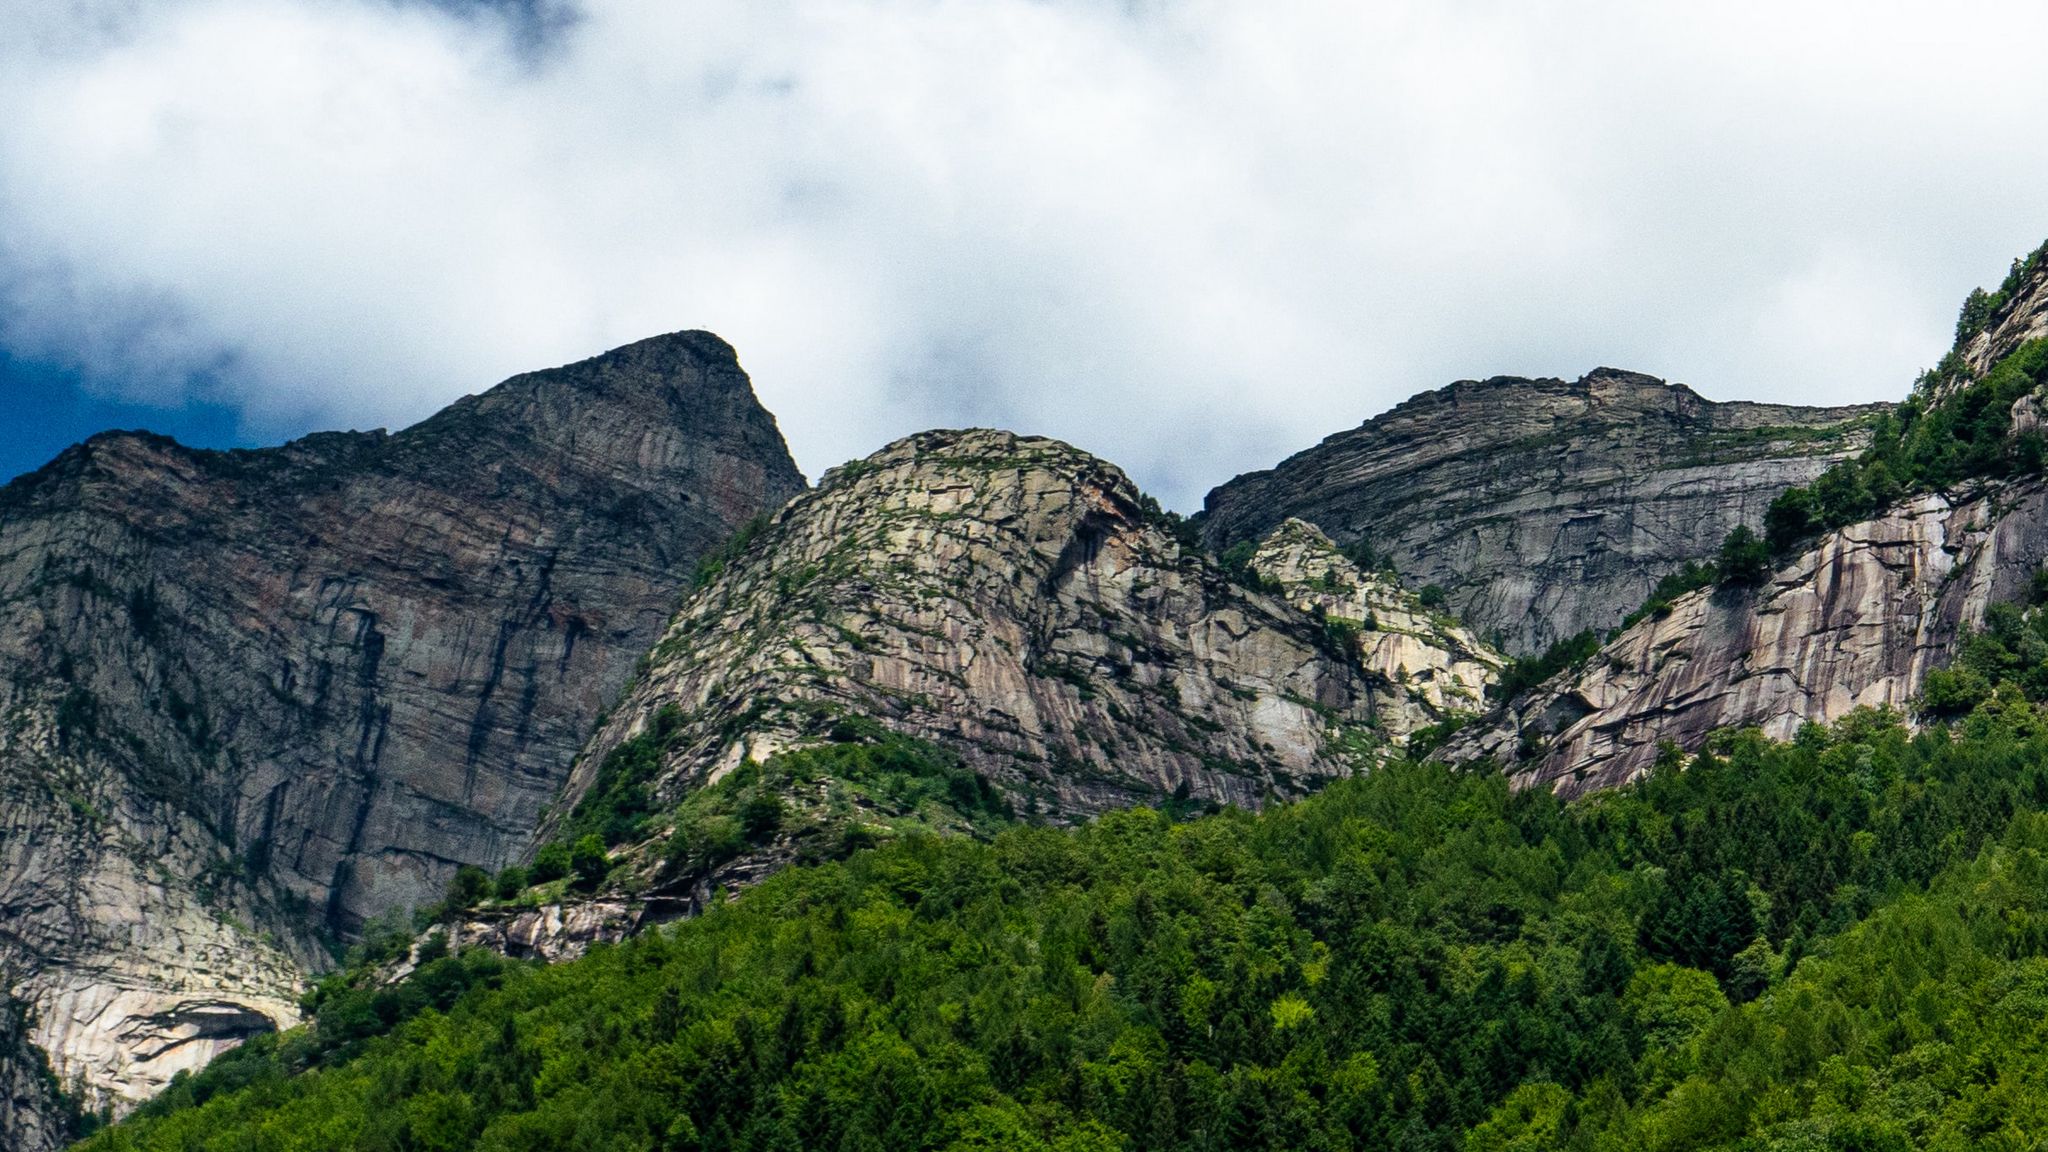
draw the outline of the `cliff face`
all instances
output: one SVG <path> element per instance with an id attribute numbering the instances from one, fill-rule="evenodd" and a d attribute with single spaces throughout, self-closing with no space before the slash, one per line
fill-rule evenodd
<path id="1" fill-rule="evenodd" d="M 297 980 L 325 939 L 348 936 L 369 916 L 435 900 L 458 863 L 496 867 L 520 855 L 591 726 L 660 632 L 688 571 L 739 525 L 801 491 L 804 482 L 727 346 L 707 333 L 684 333 L 642 342 L 575 365 L 514 378 L 401 433 L 321 434 L 265 452 L 201 453 L 149 435 L 102 435 L 0 491 L 0 965 L 35 1021 L 29 1033 L 65 1081 L 82 1080 L 91 1104 L 134 1100 L 242 1037 L 293 1019 Z"/>
<path id="2" fill-rule="evenodd" d="M 1978 423 L 1951 430 L 1945 452 L 1988 460 L 1986 473 L 1943 492 L 1913 495 L 1871 519 L 1827 533 L 1757 587 L 1697 591 L 1615 638 L 1584 666 L 1568 671 L 1462 735 L 1443 752 L 1448 759 L 1492 755 L 1522 784 L 1576 793 L 1626 782 L 1648 769 L 1666 739 L 1692 753 L 1715 728 L 1756 726 L 1775 738 L 1790 738 L 1803 722 L 1832 722 L 1858 706 L 1905 708 L 1922 691 L 1928 671 L 1949 665 L 1962 632 L 1982 625 L 1989 605 L 2022 599 L 2048 554 L 2048 487 L 2019 441 L 2040 429 L 2042 384 L 2038 375 L 1995 426 Z M 2007 357 L 2048 334 L 2048 260 L 2040 252 L 2022 260 L 1945 364 L 1914 401 L 1932 416 L 1948 404 L 1969 404 L 1964 392 Z M 1986 294 L 1978 293 L 1965 313 L 1966 324 Z"/>
<path id="3" fill-rule="evenodd" d="M 1313 523 L 1343 545 L 1363 541 L 1392 561 L 1410 586 L 1440 585 L 1457 613 L 1475 632 L 1498 637 L 1510 652 L 1530 653 L 1586 628 L 1609 629 L 1643 601 L 1660 578 L 1689 561 L 1711 556 L 1736 524 L 1758 525 L 1769 502 L 1785 488 L 1809 482 L 1834 461 L 1859 449 L 1868 437 L 1860 419 L 1886 407 L 1820 408 L 1706 401 L 1686 387 L 1603 368 L 1575 382 L 1505 378 L 1462 382 L 1418 396 L 1267 471 L 1243 475 L 1209 493 L 1203 518 L 1205 535 L 1215 547 L 1258 538 L 1291 516 Z"/>
<path id="4" fill-rule="evenodd" d="M 1920 496 L 1877 519 L 1834 532 L 1756 589 L 1705 589 L 1681 598 L 1663 618 L 1647 619 L 1610 642 L 1588 664 L 1539 688 L 1483 727 L 1462 734 L 1443 754 L 1450 760 L 1490 754 L 1523 786 L 1551 787 L 1570 794 L 1626 783 L 1649 768 L 1663 739 L 1695 752 L 1715 728 L 1758 726 L 1774 738 L 1789 738 L 1806 721 L 1830 722 L 1859 706 L 1903 707 L 1919 693 L 1927 671 L 1947 665 L 1960 630 L 1981 624 L 1988 604 L 2019 598 L 2048 554 L 2048 483 L 2032 480 L 1952 503 L 1939 495 Z"/>
<path id="5" fill-rule="evenodd" d="M 1324 622 L 1351 648 L 1358 663 L 1384 689 L 1373 719 L 1377 728 L 1400 744 L 1418 729 L 1458 713 L 1474 713 L 1485 707 L 1487 687 L 1497 683 L 1507 658 L 1442 610 L 1424 605 L 1419 595 L 1383 571 L 1362 571 L 1313 525 L 1290 518 L 1260 544 L 1251 562 L 1253 569 L 1279 587 L 1282 595 L 1299 609 Z"/>
<path id="6" fill-rule="evenodd" d="M 676 617 L 643 676 L 586 750 L 564 803 L 589 786 L 606 754 L 672 706 L 683 719 L 667 750 L 656 793 L 666 802 L 783 749 L 819 741 L 838 720 L 855 715 L 957 751 L 973 770 L 1030 811 L 1066 819 L 1171 794 L 1253 806 L 1269 795 L 1293 796 L 1352 765 L 1334 746 L 1340 723 L 1368 723 L 1382 695 L 1319 624 L 1278 597 L 1243 590 L 1146 512 L 1137 489 L 1114 467 L 1055 441 L 987 431 L 921 433 L 825 476 L 818 489 L 797 500 Z"/>
<path id="7" fill-rule="evenodd" d="M 29 1041 L 21 1007 L 0 988 L 0 1139 L 6 1139 L 8 1148 L 40 1151 L 63 1147 L 72 1121 L 43 1053 Z"/>

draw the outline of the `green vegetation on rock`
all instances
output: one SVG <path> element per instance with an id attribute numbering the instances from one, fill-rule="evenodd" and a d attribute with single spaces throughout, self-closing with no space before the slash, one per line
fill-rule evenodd
<path id="1" fill-rule="evenodd" d="M 1582 664 L 1598 652 L 1602 642 L 1599 634 L 1589 629 L 1556 642 L 1539 655 L 1514 659 L 1502 670 L 1499 680 L 1490 690 L 1491 697 L 1498 701 L 1510 701 L 1563 671 Z"/>
<path id="2" fill-rule="evenodd" d="M 1789 489 L 1772 502 L 1764 527 L 1771 547 L 1782 555 L 1817 534 L 1873 516 L 1906 494 L 1949 489 L 1970 482 L 2039 473 L 2048 454 L 2048 444 L 2038 430 L 2014 432 L 2012 408 L 2048 380 L 2048 340 L 2023 343 L 1982 376 L 1936 401 L 1924 390 L 1875 423 L 1872 444 L 1858 457 L 1835 465 L 1808 486 Z"/>

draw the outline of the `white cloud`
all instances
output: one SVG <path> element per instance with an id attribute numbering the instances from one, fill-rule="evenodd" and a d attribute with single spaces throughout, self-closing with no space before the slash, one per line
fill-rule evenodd
<path id="1" fill-rule="evenodd" d="M 677 327 L 710 327 L 734 342 L 809 472 L 922 426 L 988 422 L 1059 435 L 1119 461 L 1181 508 L 1235 471 L 1271 462 L 1428 386 L 1497 373 L 1573 375 L 1605 363 L 1687 380 L 1709 395 L 1833 402 L 1896 397 L 1940 351 L 1961 294 L 2048 233 L 2048 96 L 2032 63 L 2048 12 L 2023 4 L 1871 4 L 1135 3 L 1077 0 L 587 0 L 539 51 L 505 18 L 385 0 L 0 0 L 10 39 L 0 53 L 0 338 L 17 352 L 81 363 L 103 387 L 154 399 L 196 388 L 243 403 L 259 428 L 401 424 L 504 376 Z"/>

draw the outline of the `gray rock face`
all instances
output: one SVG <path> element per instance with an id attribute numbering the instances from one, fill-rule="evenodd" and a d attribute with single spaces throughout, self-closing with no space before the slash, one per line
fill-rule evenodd
<path id="1" fill-rule="evenodd" d="M 435 899 L 459 863 L 496 867 L 521 855 L 589 730 L 662 629 L 688 571 L 738 525 L 801 492 L 804 482 L 727 346 L 707 333 L 683 333 L 642 342 L 566 368 L 517 377 L 401 433 L 319 434 L 275 450 L 213 454 L 137 433 L 100 436 L 0 491 L 0 963 L 36 1021 L 30 1035 L 67 1082 L 82 1079 L 92 1104 L 132 1101 L 241 1038 L 292 1020 L 300 974 L 322 962 L 321 940 L 347 936 L 374 914 Z"/>
<path id="2" fill-rule="evenodd" d="M 59 1096 L 59 1090 L 42 1052 L 29 1041 L 21 1007 L 0 990 L 0 1136 L 12 1152 L 53 1152 L 69 1143 L 72 1116 Z"/>
<path id="3" fill-rule="evenodd" d="M 1270 795 L 1299 795 L 1318 780 L 1352 770 L 1333 743 L 1338 720 L 1369 721 L 1377 690 L 1319 624 L 1281 599 L 1243 590 L 1144 513 L 1137 490 L 1116 468 L 1056 441 L 991 431 L 921 433 L 825 476 L 818 489 L 791 503 L 722 577 L 688 601 L 654 652 L 649 669 L 586 750 L 560 811 L 588 786 L 605 754 L 673 705 L 686 717 L 657 793 L 668 801 L 747 762 L 822 736 L 834 712 L 872 717 L 895 729 L 957 749 L 973 768 L 1019 801 L 1053 817 L 1076 818 L 1185 789 L 1194 798 L 1253 805 Z"/>
<path id="4" fill-rule="evenodd" d="M 1868 438 L 1861 421 L 1887 406 L 1820 408 L 1706 401 L 1684 386 L 1602 368 L 1575 382 L 1503 378 L 1461 383 L 1420 395 L 1267 471 L 1243 475 L 1209 493 L 1203 518 L 1206 537 L 1217 547 L 1259 538 L 1290 516 L 1311 522 L 1344 545 L 1363 540 L 1391 559 L 1410 586 L 1440 585 L 1464 622 L 1514 653 L 1530 653 L 1587 628 L 1609 629 L 1644 601 L 1658 579 L 1690 561 L 1710 556 L 1736 524 L 1759 525 L 1770 501 L 1786 487 L 1809 482 L 1831 463 L 1860 449 Z"/>
<path id="5" fill-rule="evenodd" d="M 1627 782 L 1653 764 L 1661 740 L 1693 752 L 1715 728 L 1757 726 L 1773 737 L 1788 738 L 1805 722 L 1830 722 L 1859 706 L 1903 708 L 1920 693 L 1928 671 L 1948 664 L 1961 631 L 1981 625 L 1988 605 L 2020 597 L 2048 554 L 2048 480 L 1978 481 L 1952 492 L 1923 494 L 1900 503 L 1881 516 L 1828 534 L 1757 589 L 1700 590 L 1610 641 L 1586 666 L 1564 673 L 1454 741 L 1442 754 L 1449 759 L 1493 756 L 1522 784 L 1574 793 Z M 2048 336 L 2048 261 L 2039 261 L 1982 329 L 1956 347 L 1962 369 L 1939 378 L 1919 399 L 1941 406 L 2025 343 Z M 2042 418 L 2039 390 L 2013 403 L 2011 433 L 2037 430 Z"/>
<path id="6" fill-rule="evenodd" d="M 1643 621 L 1609 643 L 1585 666 L 1550 682 L 1444 750 L 1447 760 L 1492 756 L 1522 786 L 1550 787 L 1569 794 L 1625 783 L 1648 770 L 1663 739 L 1694 752 L 1715 728 L 1757 726 L 1774 738 L 1789 738 L 1805 721 L 1832 722 L 1858 706 L 1902 708 L 1919 693 L 1927 671 L 1947 665 L 1960 630 L 1981 624 L 1988 604 L 2018 598 L 2048 554 L 2048 482 L 2036 480 L 1990 490 L 1953 502 L 1937 494 L 1915 498 L 1877 519 L 1834 532 L 1755 590 L 1703 590 L 1679 599 L 1668 615 Z"/>

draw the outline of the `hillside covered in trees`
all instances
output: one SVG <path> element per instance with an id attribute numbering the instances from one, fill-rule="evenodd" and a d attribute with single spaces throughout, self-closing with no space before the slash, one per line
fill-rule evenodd
<path id="1" fill-rule="evenodd" d="M 989 839 L 915 836 L 835 862 L 789 869 L 703 915 L 548 968 L 481 951 L 431 959 L 399 986 L 378 984 L 368 963 L 319 987 L 311 1025 L 246 1045 L 84 1145 L 90 1149 L 996 1149 L 2022 1148 L 2048 1124 L 2048 1013 L 2048 719 L 2010 683 L 1963 714 L 1912 733 L 1893 715 L 1865 712 L 1783 744 L 1732 732 L 1688 763 L 1673 750 L 1646 781 L 1570 804 L 1487 773 L 1405 762 L 1258 816 L 1232 810 L 1182 821 L 1155 809 L 1112 813 L 1079 830 L 1013 827 Z"/>

